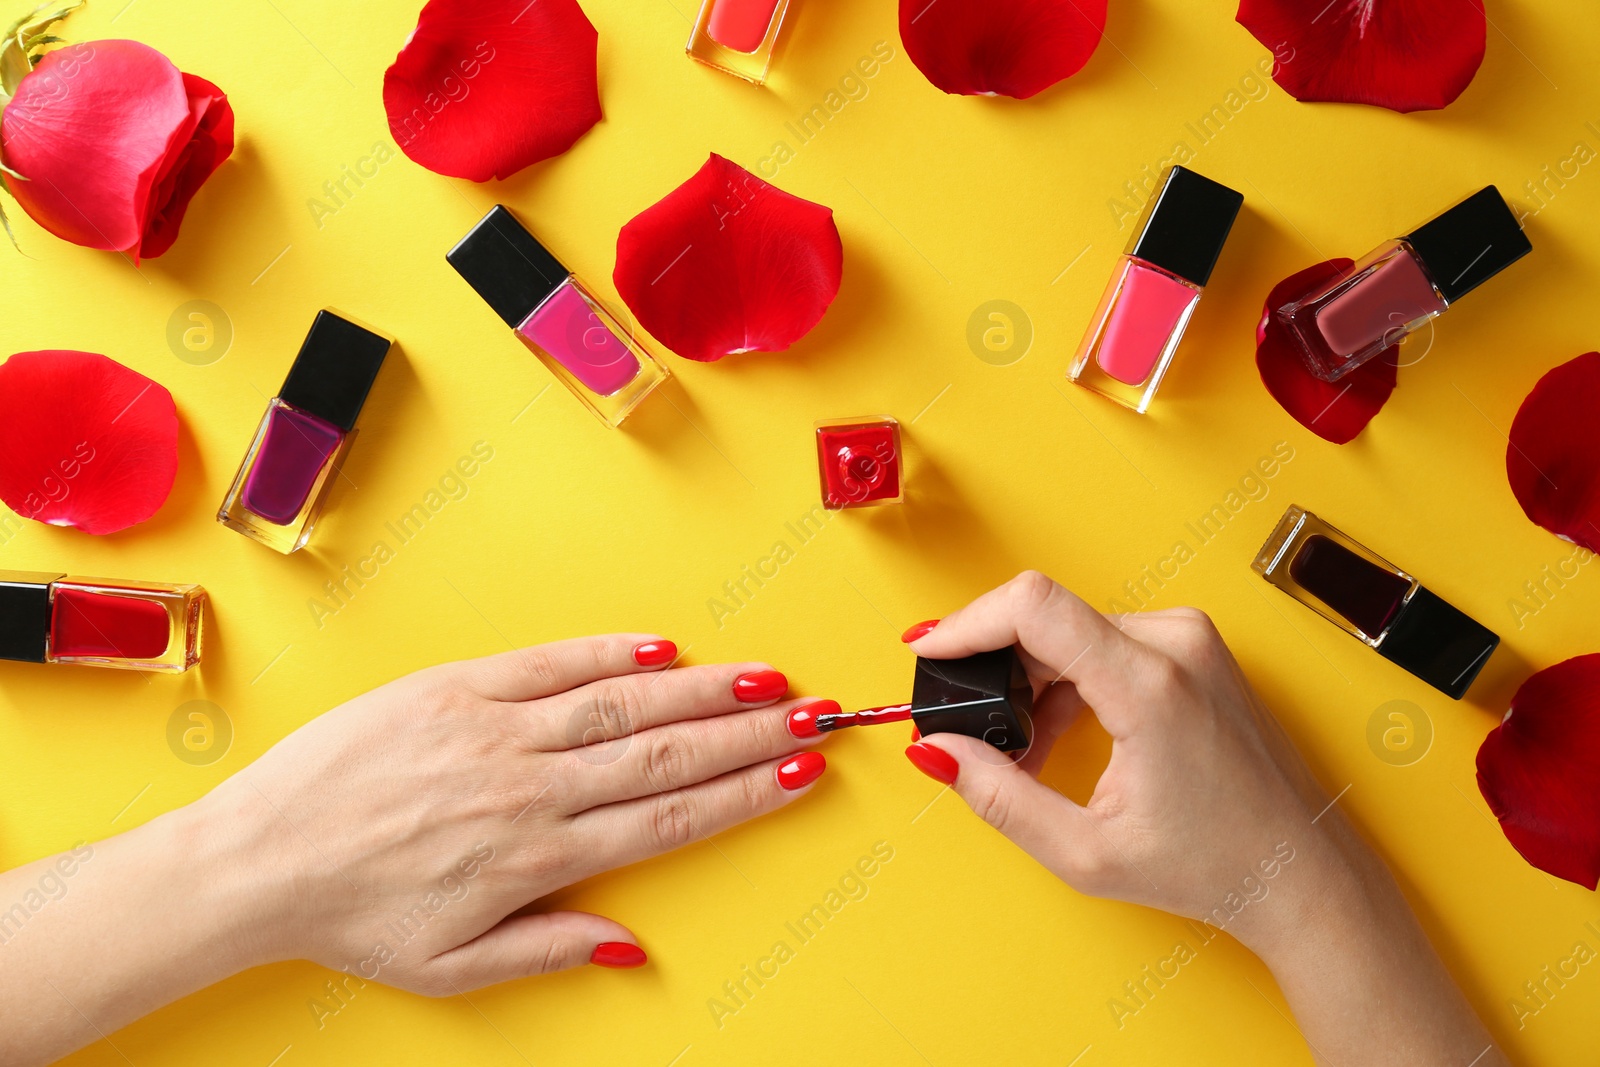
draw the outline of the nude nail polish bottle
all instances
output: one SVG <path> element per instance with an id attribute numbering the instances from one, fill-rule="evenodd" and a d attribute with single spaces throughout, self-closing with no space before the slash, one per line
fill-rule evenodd
<path id="1" fill-rule="evenodd" d="M 770 68 L 773 52 L 791 0 L 704 0 L 685 48 L 690 57 L 715 68 L 756 84 L 762 84 Z"/>
<path id="2" fill-rule="evenodd" d="M 290 554 L 306 545 L 320 513 L 324 497 L 356 435 L 356 422 L 393 340 L 328 309 L 319 311 L 276 398 L 272 399 L 218 514 L 218 522 L 277 551 Z"/>
<path id="3" fill-rule="evenodd" d="M 1066 376 L 1074 382 L 1143 414 L 1148 408 L 1177 349 L 1244 199 L 1241 194 L 1180 165 L 1168 168 L 1136 227 L 1127 249 L 1114 268 L 1112 278 Z"/>
<path id="4" fill-rule="evenodd" d="M 199 585 L 176 585 L 67 576 L 51 572 L 0 571 L 0 658 L 25 662 L 75 664 L 168 673 L 182 672 L 200 662 L 202 625 L 206 592 Z"/>
<path id="5" fill-rule="evenodd" d="M 516 335 L 594 415 L 609 426 L 619 426 L 645 397 L 671 376 L 666 367 L 640 346 L 579 280 L 504 207 L 497 204 L 446 256 L 448 262 L 513 330 Z"/>
<path id="6" fill-rule="evenodd" d="M 1451 307 L 1457 300 L 1532 250 L 1513 212 L 1494 186 L 1488 186 L 1405 236 L 1384 243 L 1353 265 L 1347 274 L 1275 310 L 1276 317 L 1287 327 L 1308 367 L 1318 378 L 1334 382 L 1385 350 L 1404 341 L 1408 335 Z"/>

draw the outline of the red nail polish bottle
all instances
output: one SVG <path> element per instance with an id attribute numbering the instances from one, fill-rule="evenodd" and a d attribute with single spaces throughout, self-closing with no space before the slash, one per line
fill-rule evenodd
<path id="1" fill-rule="evenodd" d="M 326 308 L 318 313 L 278 394 L 271 402 L 219 512 L 218 522 L 280 552 L 290 553 L 302 548 L 311 535 L 327 490 L 356 434 L 356 421 L 393 341 Z"/>
<path id="2" fill-rule="evenodd" d="M 45 572 L 0 571 L 0 658 L 36 663 L 71 663 L 159 672 L 183 672 L 200 661 L 205 590 L 197 585 L 178 585 L 73 577 Z"/>
<path id="3" fill-rule="evenodd" d="M 690 57 L 715 68 L 756 84 L 762 84 L 769 70 L 777 39 L 789 6 L 789 0 L 704 0 L 685 49 Z"/>
<path id="4" fill-rule="evenodd" d="M 898 422 L 887 415 L 858 419 L 819 422 L 815 425 L 823 502 L 828 510 L 901 503 L 903 468 Z"/>
<path id="5" fill-rule="evenodd" d="M 645 350 L 588 289 L 503 206 L 497 204 L 446 256 L 449 263 L 511 328 L 515 334 L 589 411 L 611 427 L 619 426 L 641 401 L 671 376 L 666 367 Z"/>
<path id="6" fill-rule="evenodd" d="M 1242 194 L 1179 165 L 1167 169 L 1120 261 L 1066 377 L 1141 414 L 1147 410 L 1169 366 L 1243 202 Z"/>
<path id="7" fill-rule="evenodd" d="M 1322 380 L 1336 381 L 1447 310 L 1457 300 L 1532 250 L 1515 214 L 1494 186 L 1486 187 L 1407 235 L 1380 245 L 1338 279 L 1275 310 L 1276 317 L 1286 325 L 1309 369 Z"/>

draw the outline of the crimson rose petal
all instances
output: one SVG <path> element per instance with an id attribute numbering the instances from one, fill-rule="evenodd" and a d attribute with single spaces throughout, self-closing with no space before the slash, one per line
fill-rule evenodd
<path id="1" fill-rule="evenodd" d="M 1360 103 L 1384 107 L 1399 112 L 1443 108 L 1457 98 L 1474 77 L 1484 56 L 1487 20 L 1480 0 L 1333 0 L 1325 6 L 1318 0 L 1240 0 L 1235 19 L 1276 56 L 1273 80 L 1299 101 Z"/>
<path id="2" fill-rule="evenodd" d="M 1543 376 L 1523 402 L 1513 422 L 1506 457 L 1507 473 L 1513 493 L 1530 520 L 1560 537 L 1600 553 L 1600 420 L 1600 353 L 1589 352 L 1555 368 Z"/>
<path id="3" fill-rule="evenodd" d="M 7 165 L 25 178 L 6 183 L 21 206 L 43 229 L 84 247 L 131 252 L 135 258 L 158 255 L 172 245 L 187 204 L 201 184 L 232 150 L 232 113 L 225 96 L 206 80 L 183 74 L 162 54 L 136 41 L 106 40 L 63 47 L 46 55 L 18 84 L 17 92 L 0 117 L 0 133 Z"/>
<path id="4" fill-rule="evenodd" d="M 597 32 L 575 0 L 429 0 L 419 16 L 418 24 L 384 77 L 383 98 L 390 129 L 403 153 L 435 173 L 477 181 L 503 179 L 528 166 L 566 151 L 602 117 L 597 80 Z"/>
<path id="5" fill-rule="evenodd" d="M 234 114 L 225 94 L 212 83 L 195 75 L 183 73 L 182 80 L 192 120 L 183 129 L 182 150 L 171 157 L 151 199 L 139 251 L 141 257 L 156 257 L 167 251 L 175 240 L 189 202 L 200 187 L 231 153 L 234 145 Z"/>
<path id="6" fill-rule="evenodd" d="M 93 534 L 112 533 L 147 519 L 164 503 L 173 485 L 177 464 L 177 418 L 173 397 L 164 386 L 100 354 L 68 350 L 18 352 L 0 365 L 0 499 L 19 515 L 55 525 L 74 526 Z"/>
<path id="7" fill-rule="evenodd" d="M 1082 69 L 1103 36 L 1106 17 L 1106 0 L 899 0 L 899 28 L 908 57 L 934 86 L 950 94 L 1030 97 Z"/>
<path id="8" fill-rule="evenodd" d="M 1600 654 L 1588 654 L 1567 660 L 1533 675 L 1517 690 L 1505 719 L 1486 737 L 1477 755 L 1478 786 L 1511 844 L 1534 867 L 1594 890 L 1600 882 Z"/>
<path id="9" fill-rule="evenodd" d="M 1324 382 L 1309 371 L 1286 327 L 1273 316 L 1274 310 L 1289 301 L 1322 286 L 1348 271 L 1354 261 L 1342 258 L 1317 263 L 1279 282 L 1269 294 L 1256 332 L 1258 372 L 1269 393 L 1297 421 L 1323 439 L 1341 445 L 1356 437 L 1384 405 L 1397 383 L 1397 364 L 1389 353 L 1369 360 L 1336 383 Z"/>
<path id="10" fill-rule="evenodd" d="M 614 281 L 621 296 L 645 329 L 680 356 L 704 362 L 747 351 L 781 351 L 815 327 L 838 292 L 842 273 L 842 244 L 831 209 L 782 191 L 714 153 L 694 176 L 626 224 L 619 233 Z"/>

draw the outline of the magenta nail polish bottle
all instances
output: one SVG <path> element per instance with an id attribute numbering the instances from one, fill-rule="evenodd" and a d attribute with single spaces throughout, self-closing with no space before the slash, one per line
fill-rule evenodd
<path id="1" fill-rule="evenodd" d="M 326 309 L 319 311 L 278 395 L 271 401 L 217 517 L 222 524 L 284 554 L 296 551 L 308 541 L 327 489 L 356 434 L 356 421 L 393 340 Z"/>
<path id="2" fill-rule="evenodd" d="M 671 375 L 666 368 L 632 338 L 630 334 L 559 260 L 534 238 L 504 206 L 497 205 L 448 253 L 446 259 L 582 404 L 609 426 L 619 426 L 645 397 Z"/>
<path id="3" fill-rule="evenodd" d="M 1334 382 L 1385 350 L 1404 341 L 1408 335 L 1452 306 L 1457 300 L 1532 250 L 1514 213 L 1494 186 L 1488 186 L 1405 236 L 1384 243 L 1354 264 L 1347 274 L 1275 310 L 1275 315 L 1288 329 L 1310 371 L 1323 380 Z"/>

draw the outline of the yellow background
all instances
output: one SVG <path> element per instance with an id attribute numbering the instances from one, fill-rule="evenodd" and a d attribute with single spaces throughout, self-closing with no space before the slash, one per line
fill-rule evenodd
<path id="1" fill-rule="evenodd" d="M 113 537 L 9 523 L 0 565 L 205 584 L 215 602 L 203 669 L 178 678 L 16 664 L 0 667 L 0 861 L 10 865 L 116 832 L 198 797 L 299 725 L 346 698 L 422 665 L 590 631 L 659 629 L 696 661 L 767 658 L 802 691 L 857 705 L 904 698 L 912 662 L 897 633 L 1033 566 L 1104 606 L 1155 561 L 1281 441 L 1295 456 L 1153 600 L 1207 608 L 1326 784 L 1390 859 L 1453 970 L 1515 1062 L 1554 1065 L 1591 1053 L 1600 970 L 1586 968 L 1520 1029 L 1509 1000 L 1591 934 L 1595 896 L 1532 870 L 1505 842 L 1474 785 L 1474 753 L 1523 676 L 1599 645 L 1600 571 L 1590 566 L 1519 627 L 1508 602 L 1572 550 L 1525 519 L 1506 486 L 1503 431 L 1541 372 L 1595 346 L 1594 280 L 1600 273 L 1600 175 L 1583 168 L 1527 224 L 1536 252 L 1453 310 L 1372 427 L 1345 448 L 1319 442 L 1270 400 L 1253 369 L 1252 329 L 1272 282 L 1321 257 L 1360 254 L 1491 181 L 1532 210 L 1524 184 L 1600 138 L 1595 21 L 1585 3 L 1495 3 L 1483 69 L 1443 114 L 1298 104 L 1276 87 L 1248 96 L 1267 53 L 1220 3 L 1113 0 L 1105 40 L 1082 73 L 1029 102 L 945 97 L 903 55 L 891 3 L 798 3 L 768 89 L 752 88 L 683 57 L 692 0 L 592 0 L 605 119 L 565 155 L 490 187 L 443 179 L 397 155 L 319 227 L 307 202 L 388 138 L 381 75 L 415 22 L 416 2 L 100 0 L 65 24 L 70 40 L 137 37 L 226 89 L 238 114 L 239 149 L 196 198 L 174 251 L 143 266 L 55 241 L 13 210 L 28 259 L 7 253 L 3 351 L 69 346 L 108 353 L 169 386 L 182 414 L 180 474 L 169 502 L 151 522 Z M 904 762 L 899 727 L 834 739 L 829 772 L 811 798 L 763 822 L 559 895 L 631 926 L 653 963 L 626 975 L 594 968 L 437 1002 L 370 985 L 320 1028 L 309 1005 L 331 974 L 298 962 L 253 971 L 164 1009 L 72 1059 L 76 1064 L 637 1063 L 1133 1064 L 1310 1062 L 1265 969 L 1226 937 L 1207 947 L 1120 1029 L 1107 1001 L 1192 934 L 1178 919 L 1069 891 Z M 844 288 L 820 327 L 790 351 L 699 365 L 662 353 L 678 377 L 620 432 L 606 431 L 564 391 L 551 378 L 444 262 L 443 253 L 496 200 L 512 206 L 608 301 L 617 229 L 719 152 L 752 169 L 782 140 L 797 151 L 776 183 L 834 208 L 845 246 Z M 1063 372 L 1123 243 L 1108 203 L 1184 139 L 1198 170 L 1245 193 L 1244 210 L 1150 417 L 1131 416 L 1064 382 Z M 401 339 L 373 394 L 342 485 L 310 550 L 286 559 L 215 525 L 214 511 L 315 310 L 329 304 Z M 1290 502 L 1311 508 L 1416 575 L 1506 638 L 1467 702 L 1452 703 L 1263 583 L 1247 564 Z M 903 420 L 912 473 L 905 506 L 836 516 L 803 548 L 784 527 L 817 502 L 812 421 L 883 411 Z M 481 440 L 495 457 L 357 596 L 318 627 L 308 602 Z M 1005 367 L 979 360 L 965 339 L 969 315 L 993 298 L 1023 307 L 1035 333 L 1027 356 Z M 217 703 L 236 731 L 225 758 L 197 768 L 168 750 L 168 717 L 193 698 Z M 1411 701 L 1433 725 L 1432 750 L 1409 767 L 1384 763 L 1367 744 L 1368 717 L 1389 700 Z M 235 334 L 222 360 L 196 367 L 168 349 L 168 317 L 195 298 L 222 307 Z M 785 930 L 881 840 L 895 855 L 808 945 Z M 804 147 L 784 125 L 816 105 L 882 40 L 894 58 Z M 706 1002 L 782 939 L 796 956 L 719 1029 Z M 1084 725 L 1051 761 L 1049 780 L 1081 799 L 1106 755 L 1104 736 Z M 719 627 L 707 603 L 782 539 L 796 557 Z M 1204 146 L 1187 128 L 1233 92 L 1246 102 Z"/>

